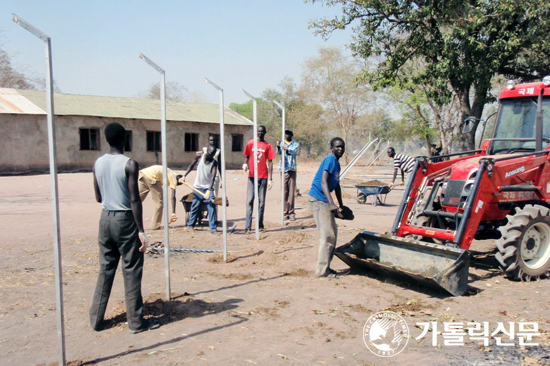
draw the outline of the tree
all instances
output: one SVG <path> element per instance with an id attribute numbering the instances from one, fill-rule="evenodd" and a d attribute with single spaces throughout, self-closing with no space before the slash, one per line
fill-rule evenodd
<path id="1" fill-rule="evenodd" d="M 301 90 L 291 78 L 285 77 L 279 84 L 279 89 L 275 88 L 268 88 L 263 91 L 260 98 L 257 98 L 257 116 L 259 124 L 266 126 L 268 132 L 267 137 L 273 143 L 275 139 L 280 138 L 282 125 L 282 110 L 274 104 L 273 100 L 284 104 L 286 113 L 285 120 L 287 130 L 292 128 L 296 140 L 300 142 L 302 150 L 309 156 L 315 157 L 327 152 L 327 131 L 325 127 L 326 122 L 323 118 L 323 108 L 318 104 L 310 103 L 306 101 Z M 244 103 L 232 103 L 228 106 L 233 110 L 252 120 L 253 108 L 253 102 L 250 100 Z"/>
<path id="2" fill-rule="evenodd" d="M 183 101 L 185 92 L 187 92 L 187 88 L 183 85 L 177 82 L 165 82 L 165 97 L 167 101 L 174 101 L 179 102 Z M 147 90 L 138 93 L 138 97 L 148 99 L 160 99 L 160 82 L 156 82 L 151 84 Z"/>
<path id="3" fill-rule="evenodd" d="M 550 26 L 550 2 L 538 0 L 492 0 L 449 0 L 445 1 L 365 0 L 360 2 L 349 0 L 306 0 L 312 2 L 321 2 L 330 6 L 341 4 L 343 8 L 343 16 L 330 19 L 324 19 L 311 22 L 317 33 L 326 37 L 335 30 L 343 29 L 353 23 L 360 23 L 354 29 L 354 35 L 351 47 L 356 54 L 366 59 L 372 56 L 384 56 L 383 60 L 374 69 L 364 68 L 362 78 L 376 88 L 394 86 L 398 75 L 409 78 L 412 83 L 431 86 L 430 98 L 439 106 L 450 103 L 455 93 L 460 109 L 460 122 L 469 116 L 481 117 L 485 104 L 493 99 L 489 93 L 493 76 L 497 74 L 527 80 L 535 79 L 550 72 L 550 44 L 547 40 Z M 411 58 L 424 62 L 426 66 L 422 72 L 409 76 L 400 72 Z M 471 133 L 459 136 L 463 148 L 474 149 L 475 128 Z"/>
<path id="4" fill-rule="evenodd" d="M 45 90 L 45 80 L 31 77 L 20 72 L 13 67 L 12 62 L 12 57 L 4 50 L 0 47 L 0 87 L 3 88 L 26 89 L 32 89 Z M 55 91 L 59 92 L 58 87 L 54 84 Z"/>
<path id="5" fill-rule="evenodd" d="M 369 105 L 370 96 L 368 88 L 364 84 L 358 85 L 355 78 L 362 68 L 356 60 L 347 58 L 338 47 L 320 47 L 316 56 L 309 58 L 305 61 L 302 76 L 302 89 L 308 101 L 320 104 L 325 110 L 325 117 L 334 124 L 344 140 L 348 141 L 352 128 L 357 125 Z"/>
<path id="6" fill-rule="evenodd" d="M 165 85 L 166 101 L 181 102 L 206 103 L 207 97 L 199 92 L 191 92 L 183 85 L 178 82 L 172 81 L 170 82 L 166 82 Z M 160 82 L 152 83 L 146 91 L 139 92 L 137 96 L 141 98 L 150 99 L 160 99 Z"/>
<path id="7" fill-rule="evenodd" d="M 326 154 L 329 140 L 328 134 L 327 123 L 322 106 L 318 104 L 306 99 L 307 91 L 304 91 L 302 86 L 297 85 L 292 78 L 286 76 L 279 84 L 280 90 L 278 97 L 275 92 L 272 97 L 278 99 L 277 101 L 284 103 L 286 111 L 286 129 L 293 129 L 294 139 L 300 142 L 301 148 L 308 156 L 317 157 Z M 269 93 L 264 93 L 264 96 L 270 97 Z"/>

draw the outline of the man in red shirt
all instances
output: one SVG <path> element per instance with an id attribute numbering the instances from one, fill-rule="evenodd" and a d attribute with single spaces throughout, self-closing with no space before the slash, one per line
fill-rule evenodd
<path id="1" fill-rule="evenodd" d="M 266 191 L 272 189 L 272 174 L 273 166 L 272 161 L 275 157 L 275 153 L 271 145 L 265 141 L 266 129 L 264 125 L 258 126 L 257 135 L 258 139 L 257 143 L 258 151 L 257 155 L 259 199 L 259 231 L 265 231 L 263 220 L 264 215 Z M 249 171 L 248 177 L 247 198 L 246 223 L 245 234 L 250 233 L 251 229 L 253 208 L 255 196 L 254 193 L 254 141 L 252 138 L 248 143 L 244 151 L 245 159 L 243 166 L 244 171 Z"/>

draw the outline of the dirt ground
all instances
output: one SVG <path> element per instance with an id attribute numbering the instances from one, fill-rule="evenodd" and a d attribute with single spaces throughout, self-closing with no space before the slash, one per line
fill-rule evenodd
<path id="1" fill-rule="evenodd" d="M 60 212 L 67 357 L 68 365 L 214 365 L 539 365 L 550 364 L 550 280 L 528 283 L 510 282 L 501 275 L 491 254 L 473 262 L 470 272 L 470 289 L 465 296 L 453 297 L 370 273 L 355 272 L 332 279 L 314 277 L 318 241 L 314 221 L 308 208 L 307 193 L 318 163 L 299 165 L 298 186 L 303 195 L 297 198 L 297 221 L 280 226 L 280 184 L 277 178 L 266 199 L 266 230 L 256 242 L 254 235 L 244 235 L 246 175 L 239 171 L 229 171 L 227 177 L 229 228 L 237 227 L 228 237 L 229 259 L 225 264 L 221 252 L 223 239 L 210 235 L 205 225 L 192 234 L 186 231 L 183 224 L 184 209 L 178 201 L 179 220 L 170 228 L 171 247 L 214 250 L 214 253 L 174 252 L 170 259 L 172 300 L 166 301 L 165 261 L 162 255 L 146 255 L 143 284 L 146 317 L 161 320 L 160 329 L 135 335 L 130 333 L 126 324 L 122 278 L 118 272 L 107 311 L 108 329 L 96 333 L 89 325 L 88 314 L 98 270 L 97 230 L 101 208 L 94 198 L 91 173 L 59 174 Z M 49 365 L 57 362 L 56 312 L 49 175 L 0 177 L 0 243 L 2 263 L 0 274 L 0 365 Z M 422 331 L 414 324 L 427 321 L 448 322 L 489 322 L 492 330 L 500 322 L 538 321 L 541 336 L 537 347 L 509 347 L 484 346 L 467 339 L 464 346 L 444 346 L 442 336 L 433 347 L 430 334 L 420 341 L 414 340 Z M 355 168 L 344 183 L 344 201 L 355 213 L 355 221 L 339 221 L 338 244 L 347 243 L 362 230 L 385 232 L 390 230 L 403 190 L 401 186 L 390 193 L 384 206 L 357 203 L 354 182 L 377 179 L 388 183 L 391 165 L 374 168 L 367 177 L 364 169 Z M 395 357 L 381 358 L 371 353 L 362 341 L 363 326 L 371 314 L 389 309 L 403 316 L 409 326 L 411 337 L 405 350 Z M 145 226 L 149 227 L 153 209 L 150 197 L 144 204 Z M 494 242 L 474 242 L 472 249 L 490 253 Z M 335 257 L 332 268 L 341 271 L 349 267 Z M 152 242 L 162 241 L 163 231 L 150 232 Z M 178 191 L 178 199 L 189 192 L 182 186 Z"/>

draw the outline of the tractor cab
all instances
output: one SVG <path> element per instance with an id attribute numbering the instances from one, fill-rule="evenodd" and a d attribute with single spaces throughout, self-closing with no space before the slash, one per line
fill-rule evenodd
<path id="1" fill-rule="evenodd" d="M 499 96 L 499 107 L 497 118 L 489 144 L 485 144 L 487 155 L 496 155 L 520 153 L 527 153 L 537 151 L 546 150 L 550 141 L 550 88 L 550 76 L 546 76 L 542 82 L 522 84 L 516 86 L 513 80 L 508 81 L 506 87 Z M 540 125 L 537 127 L 537 117 L 540 113 Z M 471 127 L 467 125 L 465 130 Z"/>
<path id="2" fill-rule="evenodd" d="M 513 98 L 501 100 L 500 107 L 488 155 L 507 154 L 536 151 L 536 125 L 537 97 L 524 97 L 522 98 Z M 550 96 L 542 99 L 542 150 L 546 149 L 550 140 Z"/>

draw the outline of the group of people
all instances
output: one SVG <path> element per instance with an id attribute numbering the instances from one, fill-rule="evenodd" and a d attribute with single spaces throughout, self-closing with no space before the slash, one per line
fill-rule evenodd
<path id="1" fill-rule="evenodd" d="M 105 127 L 105 136 L 110 146 L 110 152 L 97 159 L 93 169 L 95 197 L 102 207 L 98 239 L 100 268 L 90 313 L 90 321 L 94 330 L 99 331 L 104 327 L 104 316 L 119 261 L 122 259 L 128 325 L 132 333 L 158 328 L 160 323 L 144 319 L 141 286 L 144 256 L 149 241 L 143 226 L 142 201 L 150 192 L 156 204 L 155 214 L 153 218 L 153 228 L 160 227 L 163 206 L 162 191 L 162 166 L 154 166 L 140 170 L 138 163 L 124 155 L 126 130 L 118 123 L 111 123 Z M 331 153 L 323 159 L 313 179 L 309 193 L 309 203 L 316 224 L 319 240 L 318 259 L 314 275 L 320 277 L 337 277 L 336 273 L 330 268 L 338 233 L 335 216 L 344 209 L 340 184 L 340 158 L 345 154 L 345 141 L 336 136 L 330 142 Z M 276 150 L 265 140 L 266 126 L 259 126 L 257 136 L 257 160 L 259 195 L 259 230 L 265 230 L 263 219 L 264 215 L 266 191 L 272 188 L 272 161 L 277 153 L 282 156 L 279 167 L 285 188 L 284 216 L 288 220 L 295 220 L 294 198 L 296 182 L 296 156 L 299 150 L 299 144 L 293 140 L 293 130 L 285 130 L 285 141 L 278 140 Z M 216 233 L 216 211 L 212 199 L 215 195 L 219 166 L 219 151 L 211 138 L 208 145 L 194 160 L 183 175 L 177 175 L 170 170 L 167 171 L 167 183 L 171 189 L 172 212 L 171 221 L 177 220 L 175 213 L 175 190 L 178 185 L 187 184 L 185 178 L 197 166 L 197 170 L 188 228 L 193 229 L 200 204 L 204 201 L 208 201 L 209 228 L 212 233 Z M 245 159 L 243 170 L 248 171 L 246 222 L 245 233 L 250 232 L 251 228 L 254 198 L 254 140 L 250 140 L 244 151 Z M 409 172 L 414 164 L 409 157 L 395 153 L 391 147 L 387 153 L 396 162 L 392 185 L 395 180 L 398 167 L 404 172 Z M 332 192 L 337 196 L 335 203 Z"/>
<path id="2" fill-rule="evenodd" d="M 273 160 L 276 154 L 282 155 L 278 170 L 283 174 L 284 194 L 284 215 L 286 220 L 295 221 L 295 210 L 294 203 L 296 184 L 296 157 L 299 151 L 299 143 L 293 140 L 293 130 L 285 130 L 285 142 L 278 140 L 276 150 L 264 139 L 267 132 L 265 126 L 258 126 L 257 143 L 258 148 L 257 161 L 258 170 L 259 230 L 265 232 L 264 219 L 266 192 L 272 188 L 273 174 Z M 193 230 L 198 220 L 200 205 L 205 202 L 207 206 L 210 231 L 216 235 L 217 211 L 212 199 L 217 196 L 221 171 L 219 159 L 220 151 L 215 144 L 214 138 L 210 135 L 208 147 L 203 148 L 202 152 L 198 153 L 184 175 L 176 175 L 171 169 L 167 169 L 167 183 L 171 190 L 170 194 L 172 211 L 170 223 L 177 220 L 175 191 L 177 186 L 185 183 L 186 176 L 197 166 L 197 174 L 193 187 L 194 191 L 188 224 L 188 229 Z M 140 171 L 139 186 L 139 191 L 142 202 L 150 192 L 155 205 L 155 211 L 152 218 L 152 230 L 160 229 L 163 207 L 162 182 L 162 166 L 154 165 Z M 248 173 L 245 233 L 251 233 L 253 209 L 255 197 L 254 186 L 254 141 L 252 138 L 245 147 L 243 170 Z M 284 158 L 284 174 L 282 171 Z"/>

